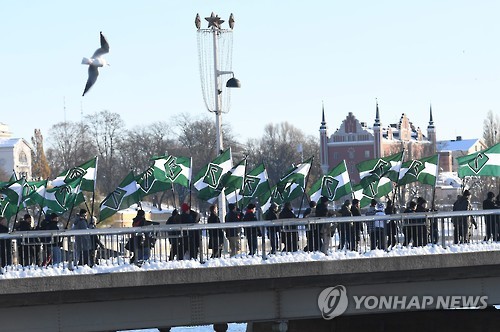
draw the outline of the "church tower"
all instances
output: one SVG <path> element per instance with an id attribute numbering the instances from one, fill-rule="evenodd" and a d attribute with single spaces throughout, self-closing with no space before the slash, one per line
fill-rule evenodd
<path id="1" fill-rule="evenodd" d="M 428 140 L 430 141 L 431 145 L 431 149 L 430 154 L 433 155 L 436 153 L 436 147 L 437 143 L 436 132 L 433 120 L 432 110 L 432 106 L 430 104 L 430 116 L 429 123 L 427 129 Z"/>
<path id="2" fill-rule="evenodd" d="M 322 120 L 321 125 L 319 130 L 320 134 L 320 163 L 323 174 L 327 174 L 329 166 L 328 163 L 328 141 L 327 128 L 325 118 L 324 108 L 324 104 L 323 103 L 322 112 Z"/>
<path id="3" fill-rule="evenodd" d="M 383 157 L 382 154 L 382 130 L 380 120 L 378 104 L 378 100 L 376 103 L 376 115 L 375 122 L 373 126 L 374 142 L 374 158 L 379 158 Z"/>

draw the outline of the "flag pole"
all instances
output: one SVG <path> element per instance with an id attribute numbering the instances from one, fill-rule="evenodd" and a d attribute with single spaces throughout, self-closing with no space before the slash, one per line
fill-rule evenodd
<path id="1" fill-rule="evenodd" d="M 94 175 L 94 184 L 92 194 L 92 199 L 91 210 L 90 217 L 92 218 L 94 215 L 94 209 L 95 197 L 96 179 L 98 164 L 98 156 L 96 156 L 96 163 Z M 87 208 L 88 210 L 88 207 Z"/>
<path id="2" fill-rule="evenodd" d="M 439 171 L 439 164 L 440 156 L 438 153 L 437 158 L 437 170 L 435 176 L 435 180 L 433 188 L 432 199 L 431 207 L 432 211 L 435 211 L 435 200 L 436 190 L 437 178 Z"/>
<path id="3" fill-rule="evenodd" d="M 306 195 L 306 190 L 310 174 L 310 171 L 312 167 L 314 159 L 314 154 L 311 158 L 311 165 L 308 171 L 308 173 L 306 177 L 306 179 L 303 190 L 303 194 L 301 200 L 301 201 L 298 212 L 296 217 L 299 218 L 301 209 L 302 209 L 304 199 L 305 193 Z"/>

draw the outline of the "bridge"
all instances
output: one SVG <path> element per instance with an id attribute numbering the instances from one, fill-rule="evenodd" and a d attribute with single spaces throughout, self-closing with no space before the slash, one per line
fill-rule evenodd
<path id="1" fill-rule="evenodd" d="M 424 218 L 440 222 L 440 243 L 427 245 L 426 252 L 420 248 L 396 248 L 385 251 L 368 249 L 360 253 L 338 248 L 338 226 L 344 223 L 370 223 L 375 217 L 303 219 L 245 224 L 156 226 L 147 229 L 158 237 L 150 261 L 139 267 L 129 263 L 118 249 L 129 237 L 145 229 L 103 229 L 83 231 L 36 232 L 4 235 L 0 239 L 29 243 L 26 236 L 42 238 L 48 236 L 63 238 L 66 258 L 61 265 L 44 267 L 12 265 L 5 267 L 0 292 L 0 317 L 3 329 L 10 331 L 101 331 L 155 327 L 167 329 L 172 326 L 197 325 L 230 322 L 255 322 L 253 330 L 267 330 L 265 322 L 281 323 L 282 329 L 291 331 L 302 322 L 306 321 L 309 327 L 331 326 L 351 317 L 389 314 L 408 309 L 369 305 L 358 306 L 354 298 L 390 296 L 429 298 L 461 296 L 482 297 L 488 307 L 500 303 L 500 250 L 485 251 L 495 247 L 496 242 L 484 242 L 485 218 L 498 215 L 499 211 L 494 212 L 476 211 L 468 213 L 475 217 L 479 227 L 474 230 L 469 243 L 455 245 L 445 228 L 452 217 L 465 216 L 455 212 L 426 214 Z M 296 254 L 287 253 L 269 256 L 266 240 L 262 241 L 256 256 L 250 257 L 243 255 L 218 259 L 206 259 L 210 251 L 203 235 L 210 229 L 253 226 L 262 228 L 296 226 L 310 227 L 315 224 L 337 225 L 327 256 L 317 252 Z M 97 234 L 107 247 L 96 268 L 80 267 L 71 262 L 71 244 L 77 236 Z M 182 233 L 199 230 L 202 238 L 197 261 L 170 261 L 167 248 L 169 236 L 174 230 Z M 318 304 L 318 298 L 323 289 L 340 285 L 346 288 L 349 301 L 344 314 L 330 321 L 322 319 Z M 410 216 L 389 216 L 404 224 L 408 218 L 422 221 L 422 215 Z M 497 324 L 486 309 L 484 321 Z M 482 310 L 462 310 L 461 315 L 475 314 Z M 394 254 L 398 251 L 408 251 L 406 255 Z"/>

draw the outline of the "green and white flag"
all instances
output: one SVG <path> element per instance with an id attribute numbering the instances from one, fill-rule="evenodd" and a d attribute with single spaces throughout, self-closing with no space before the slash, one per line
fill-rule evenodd
<path id="1" fill-rule="evenodd" d="M 277 184 L 280 192 L 283 192 L 288 183 L 295 183 L 304 188 L 305 186 L 305 179 L 309 173 L 313 158 L 313 156 L 307 160 L 297 165 L 292 167 L 285 175 L 281 177 Z"/>
<path id="2" fill-rule="evenodd" d="M 275 203 L 279 205 L 289 202 L 303 195 L 304 191 L 300 185 L 296 183 L 287 183 L 284 188 L 277 185 L 273 186 L 270 190 L 261 195 L 258 200 L 261 204 L 261 208 L 264 213 L 270 208 L 271 203 Z"/>
<path id="3" fill-rule="evenodd" d="M 458 171 L 458 177 L 463 178 L 466 176 L 500 176 L 500 143 L 497 144 L 487 149 L 465 156 L 457 158 L 457 161 L 459 166 Z"/>
<path id="4" fill-rule="evenodd" d="M 47 180 L 43 180 L 41 181 L 30 181 L 25 183 L 24 190 L 24 204 L 27 206 L 31 206 L 37 203 L 34 199 L 30 198 L 36 195 L 42 197 L 45 195 L 45 191 L 47 186 Z"/>
<path id="5" fill-rule="evenodd" d="M 369 205 L 372 199 L 376 198 L 375 196 L 369 188 L 364 188 L 361 184 L 357 184 L 353 186 L 353 198 L 359 199 L 360 203 L 360 208 L 363 208 Z"/>
<path id="6" fill-rule="evenodd" d="M 164 191 L 172 189 L 172 182 L 167 182 L 159 181 L 155 176 L 154 170 L 154 166 L 150 166 L 146 171 L 136 177 L 136 181 L 139 186 L 140 190 L 140 196 L 141 198 L 155 193 Z"/>
<path id="7" fill-rule="evenodd" d="M 21 178 L 20 180 L 14 181 L 6 185 L 0 189 L 0 211 L 2 216 L 8 220 L 17 213 L 19 205 L 20 205 L 23 199 L 23 190 L 25 179 Z"/>
<path id="8" fill-rule="evenodd" d="M 224 189 L 226 195 L 226 199 L 228 203 L 235 203 L 241 199 L 241 190 L 242 192 L 245 176 L 247 159 L 245 158 L 231 168 L 231 170 L 227 173 L 225 175 L 221 181 L 221 185 Z"/>
<path id="9" fill-rule="evenodd" d="M 58 187 L 68 183 L 72 182 L 76 179 L 80 178 L 82 179 L 80 187 L 82 191 L 93 192 L 95 187 L 95 183 L 97 172 L 97 156 L 86 162 L 81 165 L 74 167 L 62 173 L 50 182 L 53 187 Z"/>
<path id="10" fill-rule="evenodd" d="M 76 206 L 84 201 L 83 195 L 80 189 L 81 178 L 77 178 L 73 181 L 60 186 L 44 190 L 42 185 L 37 191 L 31 193 L 30 200 L 32 200 L 40 205 L 44 211 L 48 211 L 60 214 L 66 212 L 74 206 Z"/>
<path id="11" fill-rule="evenodd" d="M 137 183 L 134 176 L 133 172 L 130 172 L 115 190 L 109 194 L 100 204 L 100 215 L 99 217 L 100 221 L 104 220 L 110 217 L 120 210 L 125 209 L 136 203 L 140 201 L 140 187 Z"/>
<path id="12" fill-rule="evenodd" d="M 194 178 L 193 181 L 194 186 L 198 191 L 198 197 L 212 204 L 221 192 L 220 185 L 223 177 L 232 167 L 232 158 L 231 149 L 229 148 L 207 165 L 200 170 Z"/>
<path id="13" fill-rule="evenodd" d="M 423 184 L 428 184 L 434 186 L 438 175 L 438 171 L 439 157 L 437 153 L 436 155 L 429 157 L 423 158 L 416 160 L 411 160 L 403 163 L 400 170 L 399 176 L 398 185 L 405 185 L 417 181 Z"/>
<path id="14" fill-rule="evenodd" d="M 400 152 L 387 157 L 374 159 L 361 162 L 356 165 L 359 173 L 360 178 L 360 182 L 365 188 L 369 183 L 377 181 L 383 176 L 388 178 L 395 182 L 397 182 L 399 175 L 399 170 L 401 166 L 403 158 L 404 150 Z"/>
<path id="15" fill-rule="evenodd" d="M 245 177 L 242 193 L 242 206 L 247 206 L 251 201 L 260 197 L 266 193 L 270 192 L 271 188 L 269 183 L 268 176 L 267 172 L 263 163 L 262 163 L 249 172 Z M 267 211 L 267 209 L 262 211 Z"/>
<path id="16" fill-rule="evenodd" d="M 192 175 L 192 157 L 176 157 L 169 155 L 165 156 L 152 158 L 154 161 L 153 169 L 154 171 L 154 175 L 156 179 L 163 182 L 176 183 L 188 188 L 189 188 Z"/>
<path id="17" fill-rule="evenodd" d="M 352 192 L 352 188 L 349 175 L 347 169 L 346 164 L 344 159 L 343 161 L 329 171 L 326 175 L 322 176 L 319 180 L 315 182 L 311 188 L 308 193 L 311 201 L 317 202 L 322 196 L 327 197 L 329 201 L 334 201 Z"/>

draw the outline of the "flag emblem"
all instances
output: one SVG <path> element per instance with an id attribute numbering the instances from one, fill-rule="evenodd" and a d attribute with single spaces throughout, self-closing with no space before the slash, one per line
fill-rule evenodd
<path id="1" fill-rule="evenodd" d="M 212 163 L 210 163 L 207 168 L 203 181 L 205 183 L 211 188 L 213 189 L 217 189 L 221 178 L 223 174 L 223 168 L 216 164 Z"/>
<path id="2" fill-rule="evenodd" d="M 486 154 L 479 152 L 476 157 L 468 163 L 468 165 L 471 169 L 472 171 L 476 173 L 476 174 L 480 172 L 486 164 L 489 159 L 489 158 Z"/>
<path id="3" fill-rule="evenodd" d="M 324 191 L 325 191 L 323 196 L 327 197 L 329 201 L 333 201 L 334 199 L 337 188 L 339 181 L 334 178 L 335 177 L 329 176 L 324 176 L 323 178 L 322 187 Z"/>
<path id="4" fill-rule="evenodd" d="M 68 199 L 71 192 L 71 188 L 68 186 L 61 186 L 60 188 L 59 186 L 54 194 L 54 196 L 57 202 L 61 207 L 65 207 Z"/>
<path id="5" fill-rule="evenodd" d="M 124 197 L 127 192 L 124 190 L 120 188 L 116 188 L 110 195 L 108 198 L 102 205 L 115 210 L 118 210 Z"/>
<path id="6" fill-rule="evenodd" d="M 374 168 L 370 171 L 370 173 L 378 177 L 376 178 L 381 178 L 383 174 L 384 174 L 388 167 L 390 167 L 390 163 L 382 159 L 378 159 L 377 163 Z"/>
<path id="7" fill-rule="evenodd" d="M 180 167 L 177 163 L 177 162 L 176 158 L 172 156 L 169 156 L 164 165 L 165 173 L 166 177 L 171 181 L 174 182 L 174 181 L 179 175 L 182 171 L 181 165 Z"/>
<path id="8" fill-rule="evenodd" d="M 419 160 L 413 160 L 407 172 L 405 173 L 409 176 L 411 176 L 417 179 L 419 175 L 425 168 L 425 167 L 424 163 Z"/>
<path id="9" fill-rule="evenodd" d="M 68 183 L 73 181 L 79 178 L 82 178 L 87 172 L 88 171 L 80 167 L 75 167 L 71 169 L 70 169 L 67 174 L 64 180 L 64 182 Z"/>
<path id="10" fill-rule="evenodd" d="M 243 196 L 246 197 L 253 197 L 258 187 L 259 182 L 260 180 L 257 176 L 247 175 L 245 179 L 243 191 Z"/>
<path id="11" fill-rule="evenodd" d="M 153 186 L 154 183 L 156 179 L 155 178 L 153 174 L 153 170 L 152 168 L 148 168 L 144 173 L 142 178 L 140 182 L 140 186 L 142 190 L 146 193 L 148 193 Z"/>

